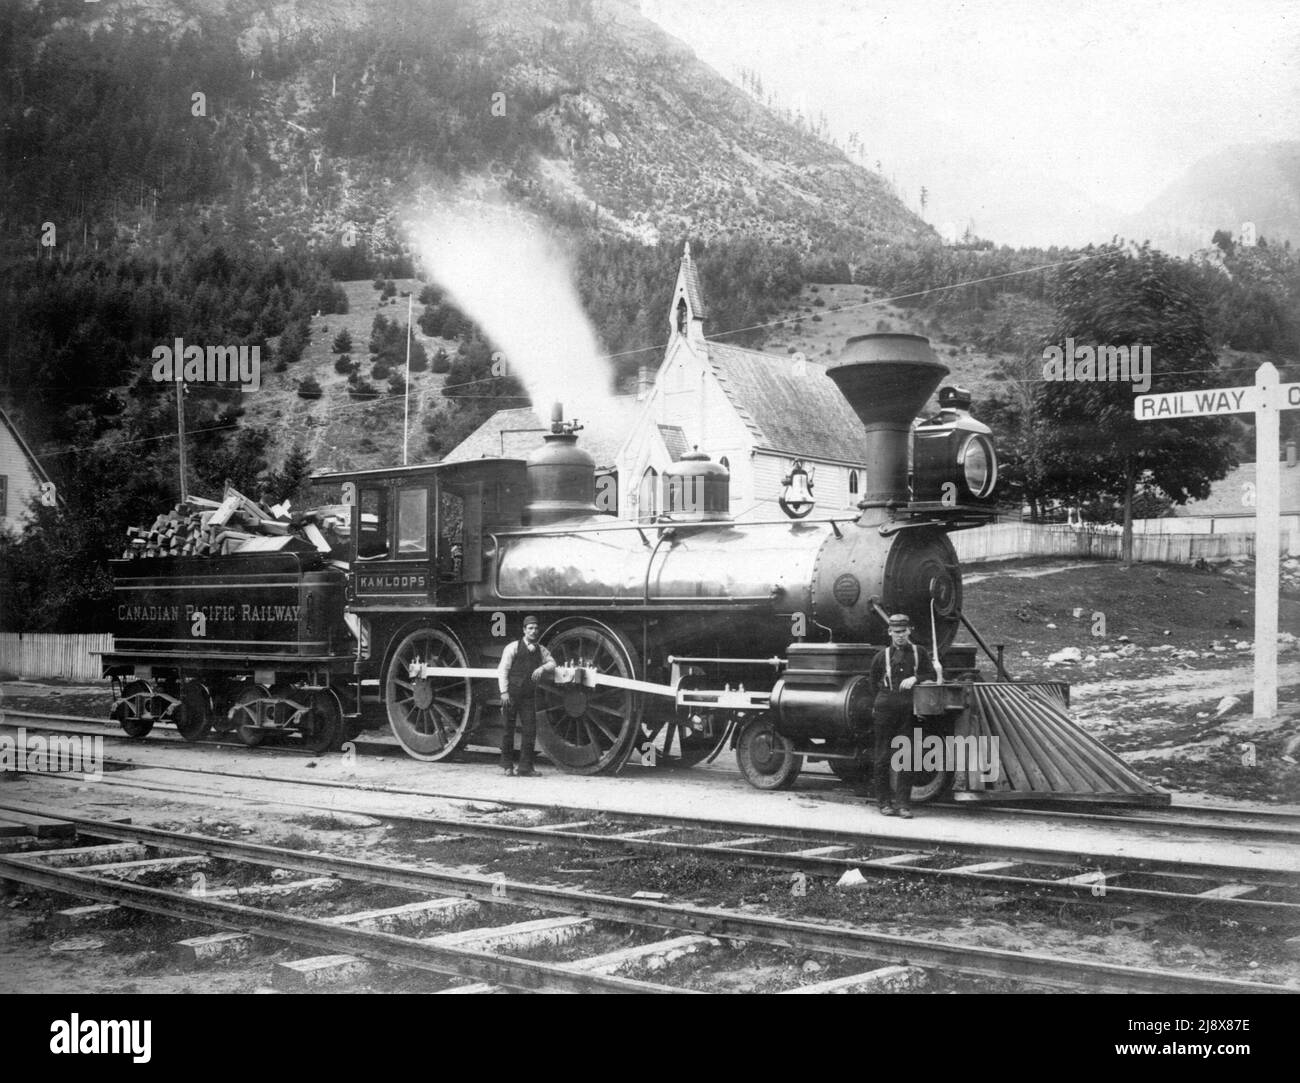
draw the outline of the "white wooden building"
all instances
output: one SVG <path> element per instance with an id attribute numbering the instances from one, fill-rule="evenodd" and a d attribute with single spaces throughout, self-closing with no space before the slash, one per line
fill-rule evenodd
<path id="1" fill-rule="evenodd" d="M 601 472 L 615 471 L 618 479 L 618 515 L 629 520 L 646 519 L 664 510 L 662 474 L 686 453 L 699 450 L 731 471 L 730 514 L 746 519 L 782 517 L 777 504 L 785 478 L 798 460 L 810 474 L 817 512 L 842 512 L 854 508 L 865 490 L 867 447 L 860 421 L 821 364 L 707 340 L 706 309 L 697 271 L 688 246 L 684 250 L 669 312 L 670 340 L 654 378 L 634 396 L 618 396 L 605 417 L 585 419 L 579 445 L 592 453 Z M 445 457 L 450 461 L 493 454 L 524 455 L 541 441 L 540 424 L 532 412 L 513 411 L 496 415 Z M 510 430 L 534 429 L 525 435 Z"/>
<path id="2" fill-rule="evenodd" d="M 0 407 L 0 530 L 8 530 L 17 533 L 21 532 L 30 516 L 30 501 L 40 495 L 42 485 L 50 483 L 49 477 L 22 437 L 10 416 Z"/>

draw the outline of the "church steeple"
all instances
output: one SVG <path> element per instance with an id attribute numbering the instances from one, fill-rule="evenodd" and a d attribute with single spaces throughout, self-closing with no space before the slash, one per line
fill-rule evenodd
<path id="1" fill-rule="evenodd" d="M 677 281 L 669 314 L 670 330 L 672 334 L 684 336 L 691 345 L 704 346 L 703 322 L 706 313 L 696 269 L 692 259 L 689 242 L 684 245 Z"/>

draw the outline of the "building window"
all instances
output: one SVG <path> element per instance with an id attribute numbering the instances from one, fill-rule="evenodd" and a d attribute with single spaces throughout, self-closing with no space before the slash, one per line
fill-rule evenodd
<path id="1" fill-rule="evenodd" d="M 657 471 L 652 467 L 648 467 L 644 473 L 641 480 L 638 497 L 638 518 L 644 521 L 653 521 L 659 513 L 659 484 Z"/>
<path id="2" fill-rule="evenodd" d="M 730 470 L 730 465 L 729 460 L 726 456 L 720 457 L 720 465 L 725 469 Z"/>
<path id="3" fill-rule="evenodd" d="M 4 475 L 0 475 L 0 518 L 7 517 L 7 484 L 8 478 Z"/>
<path id="4" fill-rule="evenodd" d="M 849 471 L 849 491 L 850 495 L 856 495 L 859 491 L 859 476 L 856 470 Z"/>

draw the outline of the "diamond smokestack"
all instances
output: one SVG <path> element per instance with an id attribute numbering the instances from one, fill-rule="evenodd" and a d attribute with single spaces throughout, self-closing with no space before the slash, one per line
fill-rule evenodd
<path id="1" fill-rule="evenodd" d="M 861 420 L 867 436 L 869 468 L 863 501 L 866 505 L 906 501 L 908 497 L 908 460 L 912 421 L 950 370 L 936 360 L 927 337 L 907 334 L 869 334 L 848 339 L 837 361 L 826 368 L 827 375 L 835 382 Z"/>

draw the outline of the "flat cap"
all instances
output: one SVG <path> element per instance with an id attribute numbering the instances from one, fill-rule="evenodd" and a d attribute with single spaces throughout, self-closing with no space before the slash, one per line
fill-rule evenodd
<path id="1" fill-rule="evenodd" d="M 887 622 L 890 630 L 901 629 L 909 629 L 913 626 L 910 618 L 904 614 L 894 614 L 889 617 Z"/>

